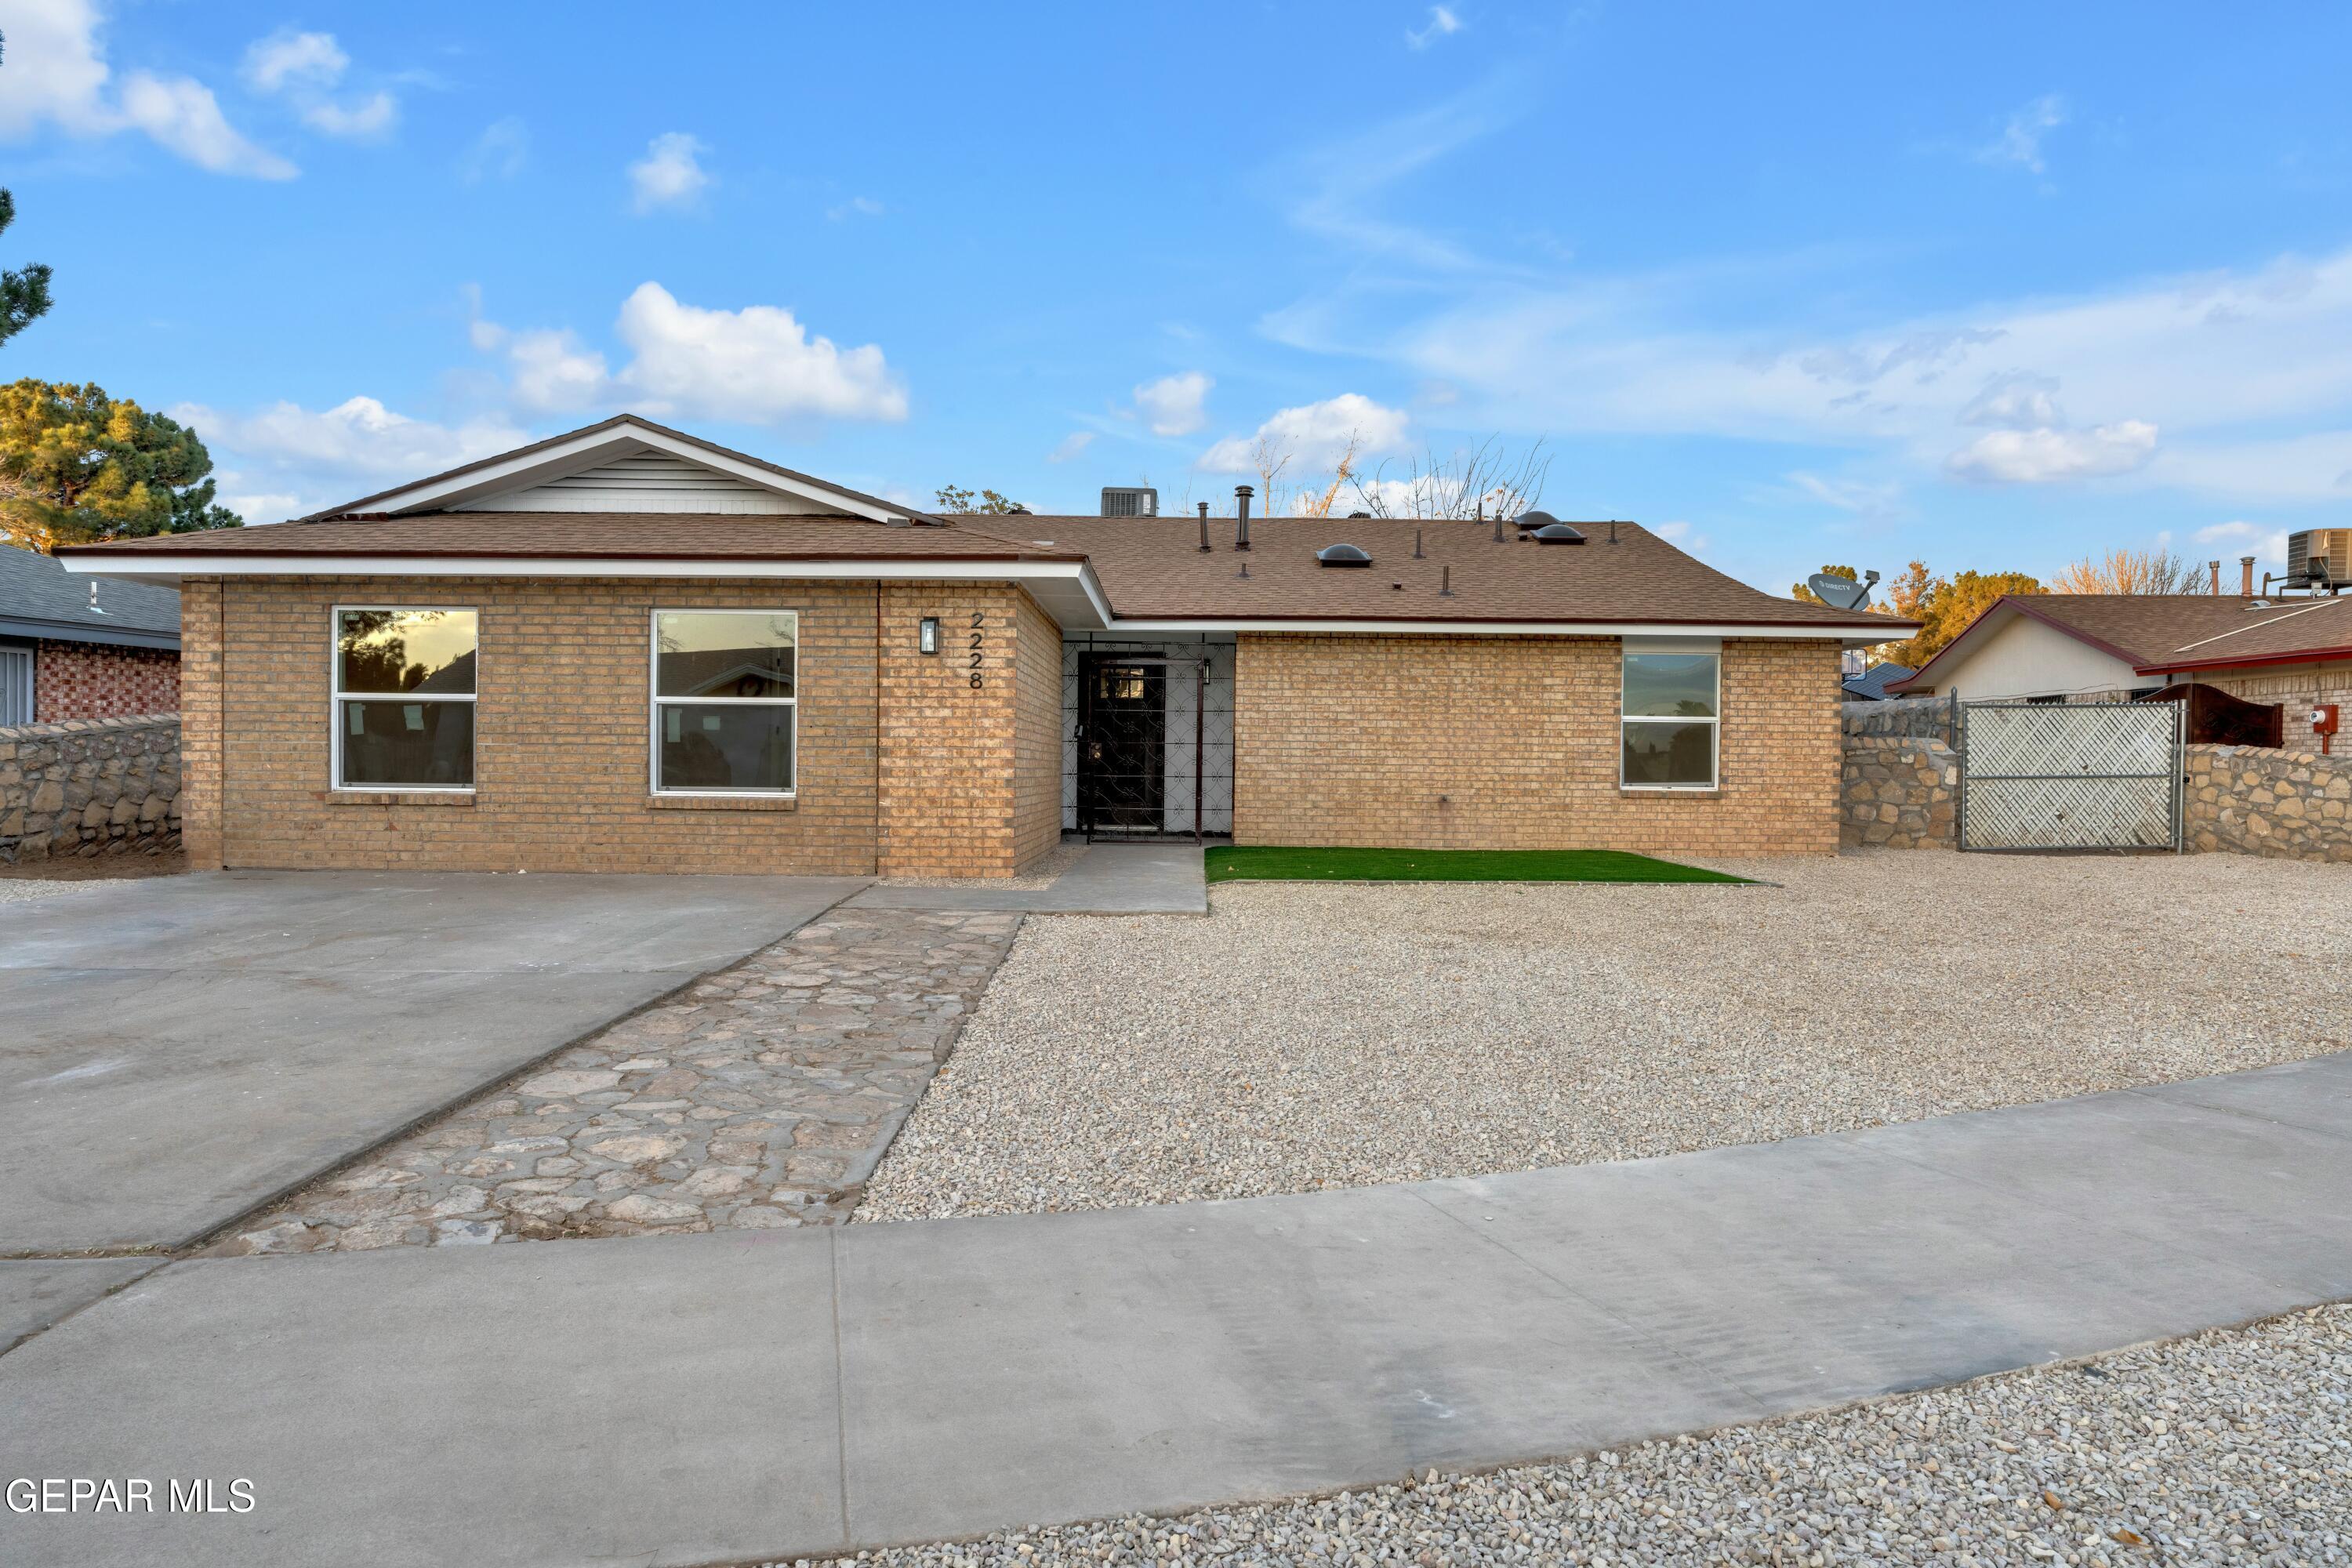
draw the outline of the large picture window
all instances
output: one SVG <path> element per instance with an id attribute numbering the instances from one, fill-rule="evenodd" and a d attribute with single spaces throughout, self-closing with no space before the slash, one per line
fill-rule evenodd
<path id="1" fill-rule="evenodd" d="M 1720 659 L 1719 646 L 1663 643 L 1648 646 L 1627 642 L 1622 656 L 1621 784 L 1627 789 L 1713 789 L 1717 784 L 1719 718 Z"/>
<path id="2" fill-rule="evenodd" d="M 477 613 L 469 609 L 340 607 L 334 611 L 333 765 L 336 788 L 470 791 L 474 783 Z"/>
<path id="3" fill-rule="evenodd" d="M 655 612 L 653 629 L 652 752 L 656 793 L 790 795 L 795 788 L 797 616 L 790 611 L 692 610 Z"/>

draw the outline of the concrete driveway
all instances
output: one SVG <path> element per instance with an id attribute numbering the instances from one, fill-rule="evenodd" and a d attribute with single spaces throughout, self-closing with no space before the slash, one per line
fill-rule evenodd
<path id="1" fill-rule="evenodd" d="M 101 884 L 11 908 L 0 924 L 0 1101 L 10 1109 L 0 1152 L 0 1257 L 178 1247 L 614 1018 L 773 942 L 865 884 L 847 879 L 229 872 Z"/>

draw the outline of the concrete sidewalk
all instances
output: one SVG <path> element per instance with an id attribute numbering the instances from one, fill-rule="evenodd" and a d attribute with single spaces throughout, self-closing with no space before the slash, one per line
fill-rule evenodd
<path id="1" fill-rule="evenodd" d="M 847 901 L 854 908 L 962 911 L 999 910 L 1018 912 L 1110 915 L 1152 913 L 1206 914 L 1204 852 L 1197 845 L 1182 844 L 1095 844 L 1046 889 L 935 888 L 888 884 L 871 887 Z"/>
<path id="2" fill-rule="evenodd" d="M 2096 1352 L 2352 1294 L 2352 1057 L 2215 1079 L 1762 1146 L 1487 1178 L 1160 1208 L 768 1233 L 181 1263 L 158 1270 L 0 1358 L 0 1475 L 251 1479 L 258 1506 L 243 1517 L 0 1516 L 0 1559 L 12 1563 L 664 1564 L 742 1562 L 1377 1482 L 1418 1468 L 1499 1464 L 1781 1414 Z"/>

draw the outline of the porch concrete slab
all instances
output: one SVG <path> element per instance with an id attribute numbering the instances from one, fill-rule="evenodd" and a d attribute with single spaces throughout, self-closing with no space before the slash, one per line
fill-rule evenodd
<path id="1" fill-rule="evenodd" d="M 0 1358 L 0 1447 L 9 1476 L 94 1476 L 250 1479 L 257 1507 L 247 1515 L 80 1517 L 0 1515 L 0 1561 L 25 1563 L 693 1564 L 745 1560 L 756 1541 L 836 1541 L 842 1535 L 828 1232 L 800 1231 L 628 1240 L 211 1260 L 176 1264 Z"/>
<path id="2" fill-rule="evenodd" d="M 864 884 L 856 879 L 290 873 L 208 873 L 101 884 L 0 926 L 0 1098 L 11 1106 L 11 1137 L 0 1142 L 0 1255 L 178 1247 L 625 1013 L 779 938 Z"/>
<path id="3" fill-rule="evenodd" d="M 0 1354 L 26 1337 L 46 1329 L 120 1286 L 160 1266 L 160 1259 L 136 1258 L 55 1259 L 0 1261 Z"/>
<path id="4" fill-rule="evenodd" d="M 1179 845 L 1095 845 L 1047 889 L 933 888 L 884 885 L 870 887 L 849 900 L 852 907 L 947 910 L 1001 910 L 1042 913 L 1108 915 L 1160 913 L 1206 914 L 1203 850 L 1190 843 Z"/>
<path id="5" fill-rule="evenodd" d="M 1530 1460 L 2109 1349 L 2339 1296 L 2352 1237 L 2339 1136 L 2132 1092 L 1642 1163 L 1217 1204 L 845 1228 L 179 1263 L 113 1294 L 0 1358 L 0 1474 L 249 1476 L 260 1502 L 253 1515 L 190 1521 L 0 1516 L 0 1558 L 70 1564 L 165 1557 L 181 1563 L 721 1562 L 813 1556 L 1013 1526 L 1381 1483 L 1412 1467 Z"/>

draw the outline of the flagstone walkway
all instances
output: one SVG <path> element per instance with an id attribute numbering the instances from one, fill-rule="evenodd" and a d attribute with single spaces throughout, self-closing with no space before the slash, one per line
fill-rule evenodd
<path id="1" fill-rule="evenodd" d="M 308 1188 L 215 1245 L 211 1256 L 337 1250 L 836 1224 L 846 1217 L 874 1165 L 936 1069 L 1010 946 L 1020 914 L 840 909 L 732 967 L 704 977 L 677 997 L 629 1016 L 466 1107 Z"/>

